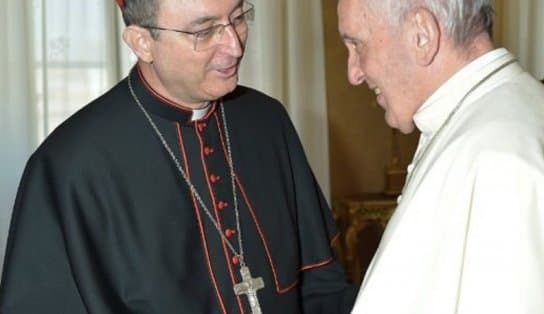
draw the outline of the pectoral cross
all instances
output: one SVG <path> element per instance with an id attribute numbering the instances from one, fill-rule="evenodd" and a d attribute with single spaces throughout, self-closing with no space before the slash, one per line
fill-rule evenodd
<path id="1" fill-rule="evenodd" d="M 262 313 L 257 295 L 257 290 L 264 288 L 264 283 L 262 277 L 252 278 L 249 268 L 247 266 L 243 266 L 240 268 L 240 272 L 242 279 L 242 281 L 234 285 L 234 291 L 236 295 L 240 295 L 245 294 L 247 297 L 253 314 L 262 314 Z"/>

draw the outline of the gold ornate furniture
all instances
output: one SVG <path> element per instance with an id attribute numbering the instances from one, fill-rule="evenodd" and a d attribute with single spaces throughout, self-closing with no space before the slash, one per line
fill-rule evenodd
<path id="1" fill-rule="evenodd" d="M 355 284 L 359 284 L 371 258 L 375 251 L 386 224 L 394 210 L 396 206 L 396 196 L 385 194 L 367 194 L 336 201 L 333 205 L 334 216 L 343 235 L 340 242 L 337 247 L 341 263 L 343 263 L 350 281 Z M 375 236 L 369 236 L 364 234 L 365 229 L 371 227 L 374 231 Z M 362 256 L 362 248 L 366 247 L 367 259 Z"/>

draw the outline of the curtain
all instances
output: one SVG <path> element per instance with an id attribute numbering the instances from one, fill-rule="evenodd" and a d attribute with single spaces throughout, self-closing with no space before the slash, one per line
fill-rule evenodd
<path id="1" fill-rule="evenodd" d="M 36 24 L 33 30 L 35 47 L 32 58 L 33 68 L 37 85 L 36 91 L 38 98 L 37 107 L 40 125 L 43 133 L 42 138 L 51 132 L 56 126 L 81 107 L 108 89 L 119 79 L 118 66 L 116 55 L 117 50 L 114 8 L 110 1 L 34 0 L 32 21 Z"/>
<path id="2" fill-rule="evenodd" d="M 12 0 L 0 2 L 0 56 L 0 108 L 0 145 L 1 149 L 0 160 L 0 260 L 2 263 L 5 250 L 5 243 L 13 200 L 17 184 L 25 162 L 36 141 L 35 130 L 34 117 L 31 105 L 34 100 L 32 93 L 27 92 L 33 88 L 30 70 L 28 62 L 31 43 L 27 40 L 29 36 L 28 1 Z"/>
<path id="3" fill-rule="evenodd" d="M 42 0 L 2 0 L 0 4 L 0 68 L 1 74 L 0 79 L 0 144 L 2 148 L 0 159 L 0 264 L 3 263 L 6 238 L 17 186 L 21 176 L 25 162 L 44 137 L 71 114 L 112 86 L 120 77 L 121 68 L 116 28 L 116 8 L 112 0 L 94 1 Z"/>
<path id="4" fill-rule="evenodd" d="M 327 108 L 326 100 L 323 22 L 321 1 L 309 0 L 253 0 L 255 7 L 255 21 L 251 24 L 246 53 L 241 69 L 240 78 L 241 84 L 247 85 L 262 91 L 281 101 L 288 111 L 300 136 L 311 166 L 328 200 L 330 191 Z"/>
<path id="5" fill-rule="evenodd" d="M 504 46 L 517 56 L 523 67 L 539 80 L 544 79 L 544 1 L 540 0 L 521 0 L 517 1 L 505 0 L 495 0 L 496 12 L 495 39 L 499 46 Z"/>

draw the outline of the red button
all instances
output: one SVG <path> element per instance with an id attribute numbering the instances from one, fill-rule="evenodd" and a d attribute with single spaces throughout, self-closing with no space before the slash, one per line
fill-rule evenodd
<path id="1" fill-rule="evenodd" d="M 206 123 L 199 123 L 198 122 L 197 127 L 200 132 L 202 132 L 205 127 L 206 127 Z"/>
<path id="2" fill-rule="evenodd" d="M 209 147 L 205 147 L 204 149 L 204 153 L 207 157 L 208 156 L 214 152 L 213 148 Z"/>
<path id="3" fill-rule="evenodd" d="M 231 258 L 233 264 L 239 264 L 240 260 L 238 256 L 233 256 L 232 259 Z"/>
<path id="4" fill-rule="evenodd" d="M 219 201 L 217 204 L 217 208 L 221 210 L 227 207 L 228 207 L 228 203 L 227 203 L 223 201 Z"/>
<path id="5" fill-rule="evenodd" d="M 218 176 L 213 174 L 211 175 L 210 176 L 210 181 L 213 183 L 215 183 L 219 181 L 220 180 L 220 176 Z"/>
<path id="6" fill-rule="evenodd" d="M 232 229 L 226 229 L 225 232 L 225 236 L 229 238 L 233 236 L 235 233 L 236 235 L 236 230 Z"/>

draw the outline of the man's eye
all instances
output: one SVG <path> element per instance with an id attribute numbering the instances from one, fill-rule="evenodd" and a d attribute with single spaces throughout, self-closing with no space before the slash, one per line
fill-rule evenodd
<path id="1" fill-rule="evenodd" d="M 234 24 L 238 24 L 244 21 L 245 19 L 245 18 L 244 14 L 240 14 L 240 15 L 233 17 L 231 21 Z"/>
<path id="2" fill-rule="evenodd" d="M 365 47 L 363 43 L 360 41 L 353 41 L 351 44 L 354 49 L 359 50 L 363 49 Z"/>
<path id="3" fill-rule="evenodd" d="M 215 30 L 215 27 L 211 27 L 206 29 L 205 29 L 196 33 L 196 37 L 200 39 L 206 39 L 211 38 Z"/>
<path id="4" fill-rule="evenodd" d="M 356 49 L 358 45 L 354 40 L 345 40 L 345 45 L 349 48 Z"/>

